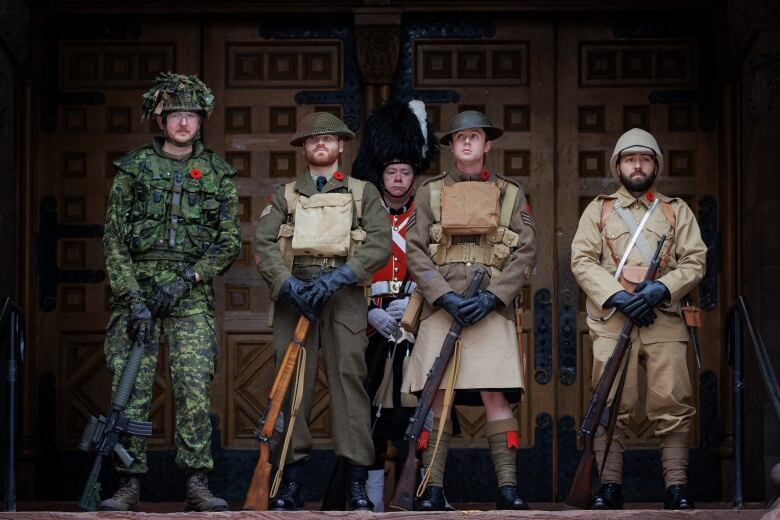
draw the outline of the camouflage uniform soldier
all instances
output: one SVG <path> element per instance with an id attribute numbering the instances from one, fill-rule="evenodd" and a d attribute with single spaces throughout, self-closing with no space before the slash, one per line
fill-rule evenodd
<path id="1" fill-rule="evenodd" d="M 462 358 L 453 386 L 460 394 L 484 405 L 487 419 L 486 431 L 498 482 L 497 509 L 521 510 L 529 507 L 517 492 L 516 451 L 520 446 L 517 421 L 504 393 L 516 396 L 522 387 L 520 359 L 514 318 L 513 301 L 530 279 L 535 265 L 536 238 L 534 224 L 523 191 L 515 182 L 487 170 L 483 160 L 503 131 L 492 124 L 484 114 L 476 111 L 464 111 L 455 117 L 440 142 L 450 147 L 455 160 L 455 169 L 426 181 L 417 192 L 415 217 L 407 236 L 408 266 L 425 300 L 415 347 L 404 378 L 402 391 L 419 392 L 424 388 L 428 373 L 440 351 L 453 319 L 466 326 L 461 334 Z M 441 424 L 438 416 L 427 440 L 421 435 L 422 458 L 430 476 L 423 495 L 416 506 L 417 510 L 443 510 L 445 506 L 443 487 L 444 470 L 452 425 L 448 419 Z M 462 296 L 478 267 L 488 271 L 479 294 L 467 299 Z M 432 408 L 434 416 L 441 414 L 444 390 L 440 388 Z"/>
<path id="2" fill-rule="evenodd" d="M 235 172 L 219 155 L 205 148 L 199 139 L 200 122 L 213 110 L 214 99 L 210 89 L 196 77 L 167 73 L 157 77 L 154 87 L 143 95 L 145 117 L 154 117 L 165 135 L 115 161 L 116 170 L 107 209 L 104 242 L 107 269 L 112 289 L 112 313 L 105 343 L 105 354 L 115 389 L 135 335 L 144 334 L 149 345 L 126 411 L 131 419 L 148 420 L 161 333 L 166 337 L 176 409 L 176 462 L 186 473 L 186 510 L 217 511 L 228 508 L 225 501 L 210 494 L 206 474 L 214 467 L 210 451 L 211 426 L 209 417 L 210 387 L 216 360 L 216 342 L 213 314 L 212 278 L 229 267 L 240 248 L 237 194 L 232 178 Z M 147 472 L 146 444 L 143 438 L 131 437 L 128 450 L 135 460 L 129 468 L 116 467 L 121 476 L 119 489 L 113 497 L 100 503 L 100 510 L 135 510 L 140 500 L 139 476 Z"/>
<path id="3" fill-rule="evenodd" d="M 371 274 L 383 266 L 390 255 L 390 226 L 377 189 L 370 183 L 352 178 L 338 171 L 338 160 L 345 141 L 355 136 L 339 118 L 331 114 L 316 112 L 301 120 L 290 145 L 302 147 L 308 166 L 293 182 L 278 188 L 262 213 L 255 232 L 254 251 L 260 274 L 269 285 L 274 302 L 273 343 L 277 363 L 281 361 L 301 313 L 312 321 L 305 344 L 306 356 L 303 396 L 300 408 L 302 417 L 294 426 L 283 473 L 283 486 L 268 506 L 273 510 L 293 510 L 303 506 L 302 490 L 304 463 L 312 449 L 312 437 L 308 427 L 318 367 L 318 357 L 322 355 L 330 393 L 335 454 L 347 461 L 347 503 L 351 510 L 370 510 L 373 506 L 366 494 L 367 466 L 373 463 L 374 452 L 370 434 L 369 417 L 370 403 L 362 384 L 366 374 L 364 355 L 367 345 L 367 287 L 371 281 Z"/>
<path id="4" fill-rule="evenodd" d="M 578 283 L 588 297 L 586 307 L 594 354 L 592 380 L 595 387 L 614 348 L 626 318 L 631 319 L 637 326 L 632 333 L 627 375 L 614 435 L 602 473 L 601 485 L 593 504 L 594 509 L 619 509 L 623 507 L 622 478 L 624 430 L 638 399 L 637 364 L 642 363 L 647 371 L 646 411 L 648 419 L 655 422 L 655 434 L 660 440 L 663 471 L 666 488 L 665 507 L 669 509 L 692 509 L 694 505 L 687 492 L 688 437 L 694 408 L 690 405 L 691 389 L 687 366 L 687 347 L 688 331 L 681 315 L 680 300 L 697 285 L 704 275 L 706 252 L 694 214 L 684 201 L 651 190 L 652 185 L 663 170 L 663 155 L 654 136 L 636 127 L 621 135 L 610 161 L 610 171 L 621 180 L 622 188 L 610 195 L 600 195 L 585 209 L 573 240 L 571 266 Z M 662 252 L 658 279 L 648 282 L 642 281 L 661 235 L 667 236 Z M 605 429 L 600 426 L 593 443 L 598 464 L 602 464 L 606 443 Z M 639 229 L 636 242 L 631 241 Z"/>

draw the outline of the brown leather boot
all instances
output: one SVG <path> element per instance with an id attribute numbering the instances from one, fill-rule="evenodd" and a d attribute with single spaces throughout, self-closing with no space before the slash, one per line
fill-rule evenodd
<path id="1" fill-rule="evenodd" d="M 119 478 L 119 487 L 113 497 L 105 500 L 101 501 L 98 507 L 99 511 L 136 511 L 140 501 L 140 481 L 138 477 L 132 476 L 125 476 Z"/>
<path id="2" fill-rule="evenodd" d="M 188 474 L 186 478 L 186 488 L 185 511 L 208 512 L 227 511 L 227 504 L 225 500 L 216 497 L 209 491 L 207 477 L 205 472 L 197 471 Z"/>

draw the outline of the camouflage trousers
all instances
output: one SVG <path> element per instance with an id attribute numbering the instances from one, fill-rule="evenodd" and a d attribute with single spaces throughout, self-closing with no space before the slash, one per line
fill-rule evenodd
<path id="1" fill-rule="evenodd" d="M 143 358 L 134 389 L 131 394 L 125 413 L 130 419 L 146 421 L 150 415 L 160 338 L 164 336 L 167 344 L 169 371 L 175 398 L 175 427 L 176 464 L 186 471 L 202 470 L 209 471 L 214 467 L 210 449 L 211 429 L 209 414 L 211 381 L 215 370 L 216 352 L 216 340 L 213 317 L 210 312 L 155 320 L 152 342 Z M 127 333 L 128 310 L 114 310 L 108 326 L 104 349 L 108 367 L 112 374 L 112 392 L 116 389 L 132 345 Z M 146 439 L 134 436 L 127 436 L 123 443 L 135 462 L 128 468 L 116 463 L 117 472 L 124 473 L 142 474 L 148 472 Z"/>

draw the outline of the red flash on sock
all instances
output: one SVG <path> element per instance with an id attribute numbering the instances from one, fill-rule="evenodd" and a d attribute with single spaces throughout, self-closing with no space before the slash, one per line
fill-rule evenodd
<path id="1" fill-rule="evenodd" d="M 520 437 L 518 431 L 506 431 L 507 441 L 507 448 L 520 448 Z"/>
<path id="2" fill-rule="evenodd" d="M 427 449 L 428 447 L 429 437 L 430 433 L 426 430 L 423 430 L 420 435 L 418 442 L 417 448 L 420 449 Z"/>

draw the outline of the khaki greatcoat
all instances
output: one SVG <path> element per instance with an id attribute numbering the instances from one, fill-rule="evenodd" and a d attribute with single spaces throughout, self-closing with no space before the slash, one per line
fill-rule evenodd
<path id="1" fill-rule="evenodd" d="M 457 170 L 431 179 L 422 185 L 416 195 L 416 217 L 407 234 L 408 267 L 425 299 L 416 343 L 403 381 L 403 391 L 420 391 L 424 386 L 428 372 L 440 350 L 452 321 L 446 311 L 435 306 L 433 302 L 449 291 L 464 293 L 477 267 L 488 271 L 481 288 L 493 292 L 504 305 L 472 327 L 465 327 L 461 336 L 462 345 L 460 366 L 455 385 L 456 389 L 520 389 L 520 372 L 517 340 L 514 323 L 513 299 L 528 282 L 535 267 L 536 237 L 529 208 L 523 191 L 519 189 L 508 228 L 520 236 L 517 248 L 512 252 L 508 263 L 500 273 L 492 277 L 490 266 L 479 264 L 452 263 L 436 266 L 429 255 L 430 227 L 434 222 L 431 206 L 430 182 L 436 179 L 443 179 L 444 185 L 449 186 L 459 181 L 479 180 L 479 176 L 464 176 Z M 500 187 L 513 182 L 491 173 L 486 182 L 498 183 Z M 453 236 L 453 243 L 478 240 L 478 236 L 467 237 Z M 506 189 L 501 189 L 502 200 Z"/>

